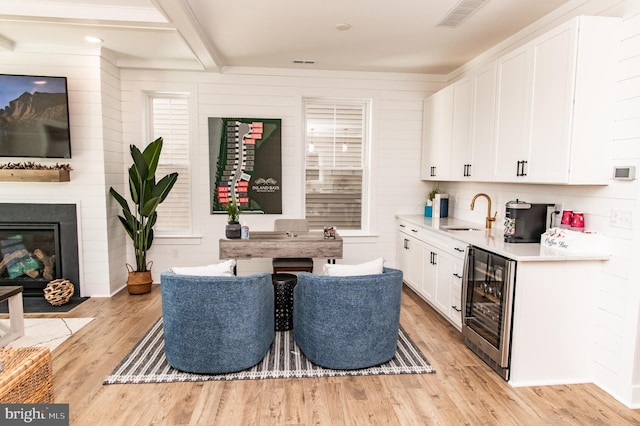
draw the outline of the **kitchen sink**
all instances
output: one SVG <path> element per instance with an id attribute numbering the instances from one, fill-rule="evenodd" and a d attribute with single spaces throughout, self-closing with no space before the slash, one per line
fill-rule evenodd
<path id="1" fill-rule="evenodd" d="M 446 231 L 480 231 L 483 229 L 473 227 L 463 226 L 451 226 L 442 228 Z"/>

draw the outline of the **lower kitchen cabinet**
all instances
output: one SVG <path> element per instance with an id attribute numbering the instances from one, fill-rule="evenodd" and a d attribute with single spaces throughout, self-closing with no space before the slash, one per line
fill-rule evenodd
<path id="1" fill-rule="evenodd" d="M 464 256 L 464 243 L 425 231 L 413 225 L 399 220 L 398 225 L 398 264 L 404 275 L 404 281 L 422 298 L 431 305 L 457 328 L 461 330 L 461 292 L 462 260 Z"/>
<path id="2" fill-rule="evenodd" d="M 403 272 L 403 280 L 415 291 L 419 292 L 422 286 L 423 276 L 423 244 L 418 237 L 421 235 L 421 230 L 417 227 L 401 221 L 398 225 L 398 246 L 397 251 L 398 266 Z"/>
<path id="3" fill-rule="evenodd" d="M 449 313 L 450 321 L 458 328 L 462 328 L 462 313 L 463 309 L 462 304 L 462 289 L 463 267 L 463 259 L 455 258 L 453 262 L 453 267 L 451 287 L 451 301 Z"/>

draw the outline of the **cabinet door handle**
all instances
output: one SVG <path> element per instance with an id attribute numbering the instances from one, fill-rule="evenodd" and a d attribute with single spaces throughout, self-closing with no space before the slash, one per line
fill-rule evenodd
<path id="1" fill-rule="evenodd" d="M 419 230 L 413 229 L 411 229 L 412 232 L 417 233 L 418 231 Z"/>
<path id="2" fill-rule="evenodd" d="M 405 228 L 407 226 L 403 224 L 398 225 L 402 228 Z"/>
<path id="3" fill-rule="evenodd" d="M 466 250 L 456 247 L 455 246 L 454 250 L 460 252 L 464 253 L 465 251 Z"/>
<path id="4" fill-rule="evenodd" d="M 430 176 L 433 177 L 437 176 L 436 175 L 436 168 L 435 166 L 431 166 Z"/>
<path id="5" fill-rule="evenodd" d="M 527 176 L 526 170 L 525 167 L 528 163 L 528 161 L 524 160 L 517 162 L 517 172 L 516 176 Z"/>
<path id="6" fill-rule="evenodd" d="M 403 245 L 404 249 L 409 249 L 408 244 L 409 239 L 408 241 L 408 239 L 404 239 L 404 243 Z"/>
<path id="7" fill-rule="evenodd" d="M 462 312 L 462 309 L 457 307 L 458 306 L 452 305 L 452 307 L 455 311 L 460 312 Z"/>
<path id="8" fill-rule="evenodd" d="M 433 260 L 433 264 L 436 265 L 437 263 L 437 253 L 432 252 Z"/>
<path id="9" fill-rule="evenodd" d="M 452 274 L 456 277 L 461 279 L 463 277 L 459 274 L 457 273 Z"/>

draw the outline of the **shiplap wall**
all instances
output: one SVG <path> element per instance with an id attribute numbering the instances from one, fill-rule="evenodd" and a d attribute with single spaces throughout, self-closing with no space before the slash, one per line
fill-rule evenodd
<path id="1" fill-rule="evenodd" d="M 482 199 L 474 211 L 470 211 L 470 201 L 477 192 L 486 192 L 492 197 L 493 210 L 498 212 L 496 226 L 501 227 L 504 217 L 505 203 L 516 198 L 530 202 L 551 203 L 563 203 L 566 209 L 585 212 L 586 230 L 606 234 L 611 250 L 611 258 L 603 265 L 603 278 L 598 284 L 596 300 L 593 358 L 593 378 L 595 383 L 629 406 L 640 407 L 640 283 L 637 277 L 637 263 L 640 256 L 640 180 L 628 181 L 611 180 L 608 186 L 575 187 L 546 185 L 450 183 L 441 186 L 450 194 L 450 209 L 455 217 L 483 223 L 488 209 Z M 615 101 L 609 149 L 612 156 L 602 161 L 609 161 L 612 166 L 634 166 L 640 170 L 640 2 L 613 2 L 605 0 L 589 2 L 593 14 L 607 16 L 623 16 Z M 627 211 L 632 215 L 632 225 L 630 229 L 610 225 L 613 210 Z M 569 306 L 566 315 L 572 315 Z"/>
<path id="2" fill-rule="evenodd" d="M 106 226 L 100 229 L 108 245 L 108 274 L 109 280 L 103 283 L 108 283 L 108 293 L 113 294 L 122 288 L 126 282 L 127 269 L 123 267 L 127 259 L 127 248 L 130 244 L 116 215 L 121 214 L 121 208 L 113 201 L 108 188 L 113 187 L 121 194 L 126 194 L 128 189 L 123 180 L 124 154 L 129 152 L 128 145 L 123 144 L 122 131 L 122 122 L 120 76 L 120 70 L 115 66 L 113 61 L 103 57 L 101 61 L 101 94 L 104 167 L 104 184 L 102 190 L 107 201 L 105 208 Z"/>
<path id="3" fill-rule="evenodd" d="M 52 53 L 18 51 L 0 51 L 0 72 L 5 73 L 62 76 L 67 77 L 72 147 L 72 159 L 56 161 L 60 163 L 70 163 L 73 169 L 70 182 L 54 183 L 20 183 L 0 182 L 0 198 L 3 202 L 20 203 L 74 203 L 78 205 L 77 213 L 79 226 L 80 290 L 82 296 L 110 296 L 118 286 L 123 286 L 125 278 L 111 277 L 109 262 L 107 211 L 106 196 L 104 138 L 108 139 L 113 148 L 113 144 L 117 139 L 112 132 L 119 132 L 119 96 L 117 84 L 118 70 L 105 59 L 98 53 L 61 52 Z M 102 100 L 105 95 L 112 97 L 110 103 L 113 108 L 104 117 Z M 3 158 L 3 162 L 32 161 L 35 159 Z M 121 183 L 121 167 L 119 167 L 120 176 L 112 175 L 110 181 Z M 122 165 L 122 156 L 118 154 L 110 160 Z M 55 164 L 56 160 L 35 160 L 42 164 Z M 122 245 L 110 253 L 124 252 Z"/>
<path id="4" fill-rule="evenodd" d="M 246 222 L 251 230 L 272 230 L 275 217 L 304 217 L 303 130 L 303 97 L 363 98 L 372 100 L 372 144 L 370 152 L 370 204 L 371 236 L 345 238 L 344 262 L 355 263 L 383 256 L 389 266 L 395 265 L 395 250 L 394 213 L 417 208 L 424 197 L 426 184 L 419 179 L 419 157 L 422 126 L 422 99 L 443 86 L 443 76 L 329 72 L 306 72 L 260 69 L 226 69 L 223 74 L 123 70 L 121 74 L 123 113 L 124 144 L 146 141 L 144 122 L 144 93 L 152 91 L 191 93 L 194 122 L 192 126 L 193 210 L 196 238 L 157 238 L 149 256 L 154 260 L 155 281 L 161 271 L 180 265 L 200 265 L 218 261 L 218 241 L 224 234 L 226 215 L 210 215 L 209 207 L 208 117 L 282 118 L 282 177 L 283 215 L 241 215 L 240 222 Z M 271 270 L 270 260 L 240 261 L 239 274 Z"/>

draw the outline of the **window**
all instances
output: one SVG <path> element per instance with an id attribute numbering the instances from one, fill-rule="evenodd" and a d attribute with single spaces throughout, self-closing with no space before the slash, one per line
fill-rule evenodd
<path id="1" fill-rule="evenodd" d="M 366 179 L 365 154 L 368 143 L 368 117 L 369 103 L 365 101 L 357 101 L 318 99 L 308 99 L 304 101 L 305 113 L 305 215 L 311 229 L 319 229 L 327 225 L 334 226 L 339 230 L 362 230 L 366 228 L 366 222 L 363 216 L 363 197 Z"/>
<path id="2" fill-rule="evenodd" d="M 158 208 L 158 218 L 155 228 L 160 234 L 188 234 L 192 232 L 191 217 L 191 192 L 189 160 L 190 156 L 189 129 L 189 98 L 185 96 L 173 95 L 150 95 L 151 125 L 151 141 L 161 136 L 163 140 L 163 148 L 155 176 L 162 177 L 172 172 L 178 172 L 179 176 L 170 194 Z"/>

